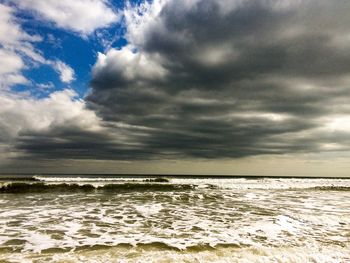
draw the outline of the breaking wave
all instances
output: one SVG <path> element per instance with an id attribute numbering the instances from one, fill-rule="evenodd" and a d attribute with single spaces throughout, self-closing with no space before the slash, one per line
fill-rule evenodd
<path id="1" fill-rule="evenodd" d="M 29 193 L 52 192 L 76 192 L 125 191 L 170 191 L 183 190 L 204 189 L 211 190 L 220 189 L 232 191 L 275 190 L 298 191 L 298 190 L 311 191 L 350 191 L 350 180 L 336 180 L 332 179 L 326 180 L 321 179 L 317 180 L 308 180 L 274 179 L 254 180 L 242 178 L 236 179 L 194 179 L 188 178 L 184 179 L 174 178 L 169 179 L 160 177 L 155 178 L 147 177 L 112 177 L 108 178 L 100 177 L 45 177 L 36 176 L 22 180 L 10 178 L 8 179 L 1 178 L 0 183 L 0 193 Z"/>
<path id="2" fill-rule="evenodd" d="M 97 186 L 90 184 L 80 184 L 72 183 L 74 184 L 62 183 L 52 184 L 38 183 L 12 182 L 8 183 L 4 183 L 0 184 L 0 193 L 34 193 L 57 192 L 83 192 L 108 191 L 112 192 L 131 191 L 165 191 L 188 190 L 193 189 L 197 186 L 193 185 L 167 184 L 159 183 L 130 183 L 108 184 Z"/>

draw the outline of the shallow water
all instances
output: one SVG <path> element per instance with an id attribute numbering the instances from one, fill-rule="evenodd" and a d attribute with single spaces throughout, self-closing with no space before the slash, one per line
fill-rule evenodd
<path id="1" fill-rule="evenodd" d="M 145 178 L 96 178 L 58 177 L 54 178 L 38 177 L 36 181 L 0 182 L 0 261 L 11 262 L 350 262 L 350 180 L 340 179 L 203 179 L 188 179 L 170 178 L 170 182 L 144 182 Z"/>

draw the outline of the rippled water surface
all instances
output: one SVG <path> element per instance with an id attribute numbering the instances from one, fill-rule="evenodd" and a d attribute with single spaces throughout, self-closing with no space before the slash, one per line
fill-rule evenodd
<path id="1" fill-rule="evenodd" d="M 0 186 L 0 262 L 350 262 L 350 180 L 338 179 L 185 179 L 170 178 L 168 182 L 156 182 L 142 178 L 42 178 L 31 181 L 3 181 Z"/>

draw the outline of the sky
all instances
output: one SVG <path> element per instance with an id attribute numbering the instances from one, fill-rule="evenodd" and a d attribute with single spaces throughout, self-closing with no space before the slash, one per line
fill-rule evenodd
<path id="1" fill-rule="evenodd" d="M 87 0 L 0 0 L 0 173 L 151 173 L 174 174 L 218 174 L 300 176 L 350 176 L 350 15 L 350 2 L 343 0 L 155 0 L 151 1 Z"/>

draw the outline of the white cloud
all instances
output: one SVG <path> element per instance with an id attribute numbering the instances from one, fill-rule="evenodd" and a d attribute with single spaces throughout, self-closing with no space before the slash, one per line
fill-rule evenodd
<path id="1" fill-rule="evenodd" d="M 6 5 L 0 4 L 0 58 L 1 56 L 0 65 L 0 89 L 5 89 L 15 84 L 23 84 L 29 82 L 20 72 L 25 68 L 25 64 L 23 60 L 23 56 L 35 61 L 42 61 L 43 59 L 39 53 L 35 52 L 32 43 L 41 39 L 37 36 L 33 36 L 29 35 L 22 30 L 15 19 L 13 15 L 14 10 Z"/>
<path id="2" fill-rule="evenodd" d="M 0 90 L 3 89 L 8 89 L 10 86 L 18 84 L 26 84 L 30 83 L 24 76 L 20 74 L 12 73 L 13 74 L 8 74 L 0 75 Z"/>
<path id="3" fill-rule="evenodd" d="M 60 76 L 60 80 L 65 83 L 69 83 L 73 81 L 74 80 L 74 76 L 75 74 L 73 69 L 68 65 L 63 62 L 58 60 L 59 61 L 52 62 L 54 68 L 58 73 Z"/>
<path id="4" fill-rule="evenodd" d="M 74 31 L 84 35 L 90 34 L 97 29 L 100 28 L 106 27 L 119 19 L 119 15 L 114 12 L 109 6 L 106 0 L 58 0 L 12 0 L 12 2 L 16 3 L 20 8 L 30 10 L 41 17 L 42 19 L 54 22 L 58 27 Z"/>
<path id="5" fill-rule="evenodd" d="M 24 64 L 21 58 L 15 53 L 8 50 L 2 49 L 0 49 L 0 58 L 1 56 L 0 65 L 0 75 L 3 75 L 15 72 L 17 72 L 23 68 L 24 66 Z"/>
<path id="6" fill-rule="evenodd" d="M 0 44 L 3 50 L 8 50 L 13 52 L 20 53 L 25 56 L 37 62 L 44 63 L 45 59 L 41 55 L 40 53 L 35 50 L 32 44 L 36 42 L 41 41 L 41 37 L 37 35 L 30 35 L 23 31 L 19 24 L 14 15 L 15 10 L 11 7 L 1 4 L 0 5 Z"/>
<path id="7" fill-rule="evenodd" d="M 126 46 L 119 50 L 113 49 L 109 50 L 106 54 L 98 53 L 98 59 L 93 69 L 93 74 L 95 75 L 107 69 L 113 71 L 120 72 L 123 77 L 127 80 L 131 80 L 139 78 L 147 79 L 160 78 L 164 77 L 166 74 L 166 70 L 162 67 L 161 63 L 161 59 L 155 55 L 151 55 L 144 52 L 133 52 L 130 46 Z"/>
<path id="8" fill-rule="evenodd" d="M 39 51 L 35 49 L 34 44 L 36 42 L 41 41 L 41 37 L 37 35 L 30 35 L 21 28 L 14 14 L 15 10 L 11 7 L 1 4 L 0 5 L 0 58 L 1 56 L 0 65 L 0 90 L 8 89 L 12 86 L 18 84 L 26 84 L 30 82 L 22 75 L 22 71 L 26 69 L 29 66 L 26 64 L 44 64 L 49 65 L 51 62 L 45 59 Z"/>
<path id="9" fill-rule="evenodd" d="M 69 125 L 89 131 L 95 131 L 100 129 L 99 120 L 93 111 L 87 109 L 84 101 L 80 99 L 76 99 L 77 94 L 73 90 L 68 89 L 51 93 L 49 97 L 41 99 L 36 99 L 29 96 L 25 96 L 6 92 L 0 92 L 0 126 L 1 136 L 0 141 L 8 141 L 15 140 L 17 136 L 20 132 L 31 131 L 44 131 L 53 127 L 61 125 Z"/>
<path id="10" fill-rule="evenodd" d="M 0 41 L 1 45 L 6 46 L 12 45 L 17 46 L 23 41 L 26 41 L 31 42 L 40 40 L 39 36 L 35 36 L 29 35 L 22 30 L 13 16 L 14 11 L 13 8 L 0 3 Z"/>
<path id="11" fill-rule="evenodd" d="M 60 76 L 61 82 L 70 83 L 74 78 L 74 70 L 63 62 L 58 60 L 54 61 L 48 60 L 42 55 L 40 51 L 35 48 L 34 44 L 43 39 L 37 35 L 30 35 L 21 28 L 15 16 L 15 8 L 1 4 L 0 5 L 0 58 L 1 56 L 0 65 L 0 89 L 5 90 L 16 84 L 27 84 L 31 82 L 23 76 L 22 71 L 35 64 L 51 66 L 55 69 Z"/>

